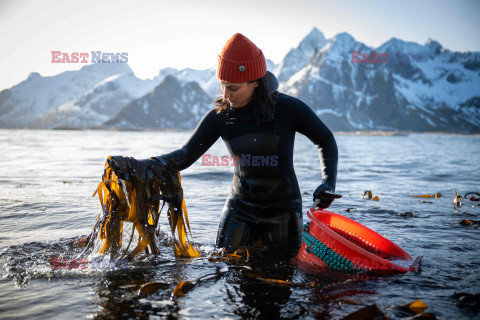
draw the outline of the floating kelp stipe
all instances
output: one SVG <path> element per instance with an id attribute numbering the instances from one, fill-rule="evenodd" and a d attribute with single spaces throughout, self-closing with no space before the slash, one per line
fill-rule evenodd
<path id="1" fill-rule="evenodd" d="M 142 252 L 156 254 L 160 253 L 159 244 L 159 220 L 162 209 L 167 205 L 167 214 L 173 239 L 175 257 L 199 257 L 200 255 L 192 239 L 179 171 L 173 163 L 162 157 L 139 160 L 130 157 L 116 156 L 110 156 L 106 162 L 102 180 L 93 196 L 98 195 L 103 212 L 98 217 L 92 232 L 89 236 L 81 239 L 77 243 L 85 248 L 80 256 L 91 250 L 90 254 L 110 255 L 111 259 L 133 258 Z"/>

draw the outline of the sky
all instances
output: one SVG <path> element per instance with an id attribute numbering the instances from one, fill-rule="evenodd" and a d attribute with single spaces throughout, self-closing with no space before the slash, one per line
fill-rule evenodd
<path id="1" fill-rule="evenodd" d="M 26 79 L 31 72 L 38 72 L 43 76 L 51 76 L 67 70 L 78 70 L 86 63 L 51 63 L 52 57 L 51 51 L 59 51 L 68 53 L 96 51 L 118 53 L 127 52 L 129 65 L 137 77 L 145 79 L 155 77 L 164 67 L 204 69 L 216 66 L 218 54 L 228 38 L 239 31 L 261 48 L 267 58 L 277 63 L 309 33 L 315 26 L 329 39 L 342 32 L 347 32 L 357 40 L 374 49 L 393 37 L 422 44 L 429 38 L 436 40 L 444 47 L 452 51 L 480 51 L 480 0 L 389 0 L 374 1 L 364 0 L 296 0 L 292 1 L 280 0 L 199 0 L 104 0 L 100 1 L 42 0 L 0 0 L 0 91 L 13 86 Z"/>

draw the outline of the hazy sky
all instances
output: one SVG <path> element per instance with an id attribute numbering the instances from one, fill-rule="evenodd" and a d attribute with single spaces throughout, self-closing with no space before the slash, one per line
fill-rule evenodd
<path id="1" fill-rule="evenodd" d="M 79 69 L 86 64 L 51 64 L 51 51 L 57 50 L 68 53 L 97 51 L 108 52 L 128 52 L 128 64 L 139 78 L 154 78 L 163 67 L 183 68 L 188 67 L 200 69 L 216 65 L 218 53 L 227 39 L 236 32 L 243 33 L 259 46 L 268 58 L 278 63 L 290 49 L 297 46 L 303 37 L 315 26 L 329 39 L 341 32 L 348 32 L 358 41 L 372 47 L 377 47 L 392 37 L 424 44 L 429 37 L 438 41 L 445 47 L 453 51 L 480 51 L 480 1 L 414 0 L 380 1 L 344 0 L 331 1 L 323 0 L 268 1 L 254 0 L 219 1 L 215 0 L 119 0 L 90 1 L 53 0 L 0 0 L 0 90 L 10 87 L 24 80 L 34 70 L 44 76 L 57 74 L 63 71 Z"/>

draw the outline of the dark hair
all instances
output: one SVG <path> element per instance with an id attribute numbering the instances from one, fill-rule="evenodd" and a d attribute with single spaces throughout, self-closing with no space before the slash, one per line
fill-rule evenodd
<path id="1" fill-rule="evenodd" d="M 270 120 L 273 115 L 274 107 L 274 103 L 268 87 L 267 81 L 265 76 L 261 78 L 248 83 L 258 82 L 258 87 L 256 87 L 250 101 L 252 103 L 257 120 L 257 123 Z M 218 97 L 215 101 L 215 108 L 218 112 L 216 113 L 227 112 L 227 116 L 232 109 L 232 108 L 228 101 L 222 97 Z"/>

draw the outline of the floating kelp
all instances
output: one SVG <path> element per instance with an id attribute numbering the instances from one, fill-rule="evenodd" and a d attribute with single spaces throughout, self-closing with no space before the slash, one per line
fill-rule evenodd
<path id="1" fill-rule="evenodd" d="M 275 285 L 285 286 L 294 287 L 313 287 L 315 284 L 315 282 L 309 283 L 297 283 L 283 280 L 266 278 L 256 277 L 257 280 L 267 283 Z"/>
<path id="2" fill-rule="evenodd" d="M 216 273 L 210 273 L 197 278 L 191 281 L 182 281 L 176 285 L 171 296 L 172 298 L 176 298 L 181 297 L 196 286 L 199 282 L 214 279 L 219 279 L 232 268 L 230 267 L 217 268 Z M 250 267 L 242 266 L 237 267 L 241 269 L 243 268 L 250 269 Z"/>
<path id="3" fill-rule="evenodd" d="M 437 193 L 435 194 L 430 194 L 416 195 L 412 195 L 409 197 L 413 197 L 428 198 L 438 198 L 442 197 L 442 194 L 441 193 Z"/>
<path id="4" fill-rule="evenodd" d="M 480 197 L 480 193 L 474 192 L 470 192 L 466 193 L 463 197 L 457 193 L 456 189 L 455 192 L 455 196 L 453 200 L 453 207 L 455 211 L 455 207 L 461 207 L 462 205 L 462 201 L 465 199 L 467 199 L 473 202 L 478 202 L 480 201 Z M 474 195 L 475 195 L 479 196 L 479 197 L 475 197 Z M 470 197 L 468 196 L 471 195 Z"/>
<path id="5" fill-rule="evenodd" d="M 181 297 L 193 288 L 195 285 L 194 283 L 187 281 L 181 281 L 175 288 L 172 294 L 172 298 L 179 297 Z"/>
<path id="6" fill-rule="evenodd" d="M 84 253 L 94 246 L 92 254 L 109 254 L 114 259 L 121 257 L 133 258 L 141 252 L 158 254 L 160 252 L 158 243 L 160 214 L 164 206 L 168 204 L 167 213 L 174 242 L 174 252 L 176 257 L 198 257 L 199 253 L 193 242 L 188 239 L 187 228 L 191 235 L 179 172 L 173 163 L 162 157 L 140 160 L 129 157 L 115 156 L 110 156 L 106 162 L 102 180 L 94 194 L 98 194 L 103 212 L 98 216 L 96 225 L 90 235 L 77 243 L 84 246 Z M 131 224 L 131 233 L 125 247 L 123 234 L 126 223 Z M 135 230 L 139 235 L 134 238 Z"/>
<path id="7" fill-rule="evenodd" d="M 362 198 L 372 199 L 372 191 L 368 190 L 364 191 L 362 194 Z"/>
<path id="8" fill-rule="evenodd" d="M 475 311 L 480 311 L 480 293 L 476 294 L 464 293 L 460 292 L 460 293 L 455 292 L 453 295 L 453 298 L 457 299 L 457 305 L 460 307 L 466 307 L 470 308 Z"/>
<path id="9" fill-rule="evenodd" d="M 473 225 L 477 229 L 480 224 L 480 220 L 471 220 L 465 219 L 461 221 L 460 220 L 460 224 L 463 226 L 468 226 Z"/>
<path id="10" fill-rule="evenodd" d="M 463 197 L 456 192 L 456 189 L 455 192 L 455 196 L 453 200 L 453 205 L 454 211 L 456 206 L 458 207 L 461 207 L 462 205 L 462 201 Z"/>
<path id="11" fill-rule="evenodd" d="M 480 201 L 480 193 L 474 192 L 469 192 L 465 194 L 463 198 L 466 199 L 467 199 L 471 201 L 478 202 Z M 469 198 L 468 196 L 471 194 L 471 195 Z M 473 196 L 476 195 L 477 197 Z"/>
<path id="12" fill-rule="evenodd" d="M 411 303 L 400 306 L 403 307 L 404 309 L 408 309 L 411 312 L 415 314 L 420 314 L 424 312 L 428 307 L 422 300 L 416 300 Z"/>
<path id="13" fill-rule="evenodd" d="M 413 217 L 414 215 L 414 213 L 410 211 L 406 211 L 406 212 L 399 213 L 399 216 L 404 217 Z"/>
<path id="14" fill-rule="evenodd" d="M 412 302 L 396 306 L 394 306 L 391 311 L 395 316 L 396 318 L 405 319 L 412 319 L 416 320 L 425 319 L 436 319 L 435 315 L 431 313 L 423 313 L 429 306 L 421 300 L 416 300 Z"/>
<path id="15" fill-rule="evenodd" d="M 225 249 L 216 250 L 209 254 L 208 260 L 212 262 L 220 262 L 225 260 L 230 261 L 234 261 L 242 259 L 246 262 L 248 262 L 250 255 L 249 250 L 245 247 L 242 246 L 237 249 L 233 254 L 229 254 Z"/>
<path id="16" fill-rule="evenodd" d="M 406 304 L 392 307 L 392 310 L 396 317 L 404 319 L 406 318 L 411 319 L 417 320 L 424 319 L 436 319 L 435 315 L 431 313 L 423 313 L 428 307 L 423 301 L 419 300 L 414 301 Z M 352 313 L 347 316 L 342 318 L 342 320 L 346 320 L 369 319 L 373 320 L 388 319 L 386 314 L 375 304 L 373 304 L 362 308 Z M 354 300 L 352 304 L 357 304 Z"/>
<path id="17" fill-rule="evenodd" d="M 138 291 L 138 295 L 145 295 L 157 292 L 157 291 L 162 290 L 168 289 L 170 286 L 169 284 L 161 282 L 156 282 L 152 281 L 147 283 L 146 283 L 143 285 L 141 287 Z"/>
<path id="18" fill-rule="evenodd" d="M 373 198 L 372 192 L 371 190 L 367 190 L 363 192 L 361 197 L 363 198 L 370 199 L 374 201 L 378 201 L 380 200 L 378 196 L 374 196 Z"/>

